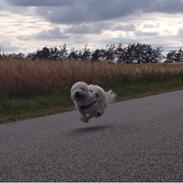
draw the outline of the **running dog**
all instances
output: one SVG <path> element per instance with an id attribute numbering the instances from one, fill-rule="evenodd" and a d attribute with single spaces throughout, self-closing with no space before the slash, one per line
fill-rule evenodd
<path id="1" fill-rule="evenodd" d="M 112 90 L 105 92 L 100 86 L 91 84 L 89 86 L 87 83 L 83 82 L 79 81 L 81 82 L 77 82 L 72 86 L 71 91 L 71 97 L 73 101 L 77 111 L 79 111 L 81 121 L 86 122 L 88 122 L 91 118 L 95 117 L 99 117 L 103 115 L 104 113 L 104 111 L 108 104 L 114 102 L 116 95 L 116 94 L 112 92 Z"/>

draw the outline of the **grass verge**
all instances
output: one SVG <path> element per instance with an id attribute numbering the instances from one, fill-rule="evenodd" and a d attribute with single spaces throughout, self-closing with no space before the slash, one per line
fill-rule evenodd
<path id="1" fill-rule="evenodd" d="M 70 98 L 70 90 L 65 90 L 63 91 L 57 91 L 52 93 L 48 95 L 31 97 L 29 98 L 22 98 L 0 99 L 0 123 L 8 122 L 13 121 L 35 117 L 51 114 L 59 113 L 69 111 L 74 109 L 73 104 Z M 140 97 L 171 91 L 181 89 L 183 89 L 183 78 L 175 78 L 170 80 L 163 80 L 147 82 L 139 83 L 119 84 L 115 84 L 108 86 L 113 89 L 113 91 L 117 93 L 118 96 L 116 101 L 120 101 Z"/>

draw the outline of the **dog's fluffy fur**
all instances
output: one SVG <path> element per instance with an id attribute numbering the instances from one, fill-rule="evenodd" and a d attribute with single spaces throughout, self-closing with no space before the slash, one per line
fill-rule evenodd
<path id="1" fill-rule="evenodd" d="M 91 85 L 93 84 L 88 85 L 87 83 L 83 82 L 78 82 L 74 84 L 71 89 L 71 97 L 74 103 L 76 108 L 79 111 L 80 115 L 80 119 L 84 122 L 88 122 L 89 120 L 90 119 L 94 117 L 98 117 L 104 114 L 104 111 L 108 104 L 114 102 L 116 95 L 116 94 L 112 92 L 112 90 L 105 92 L 100 86 L 96 85 Z"/>

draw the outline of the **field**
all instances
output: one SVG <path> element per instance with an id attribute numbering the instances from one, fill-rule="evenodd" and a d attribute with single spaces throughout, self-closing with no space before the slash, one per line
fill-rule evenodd
<path id="1" fill-rule="evenodd" d="M 72 102 L 70 99 L 70 86 L 77 81 L 84 81 L 88 83 L 92 83 L 97 84 L 105 88 L 106 90 L 112 88 L 118 95 L 118 100 L 136 97 L 183 88 L 183 64 L 179 63 L 173 64 L 112 64 L 101 62 L 94 62 L 94 63 L 74 61 L 47 61 L 49 60 L 39 61 L 13 60 L 8 60 L 6 61 L 0 61 L 0 120 L 1 122 L 18 119 L 65 111 L 69 110 L 73 108 Z"/>

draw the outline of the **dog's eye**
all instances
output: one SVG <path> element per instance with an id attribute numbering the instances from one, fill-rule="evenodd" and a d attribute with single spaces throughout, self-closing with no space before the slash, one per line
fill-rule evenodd
<path id="1" fill-rule="evenodd" d="M 96 92 L 95 95 L 98 99 L 99 95 L 98 92 L 97 94 Z"/>
<path id="2" fill-rule="evenodd" d="M 89 91 L 92 93 L 94 91 L 90 89 Z"/>

